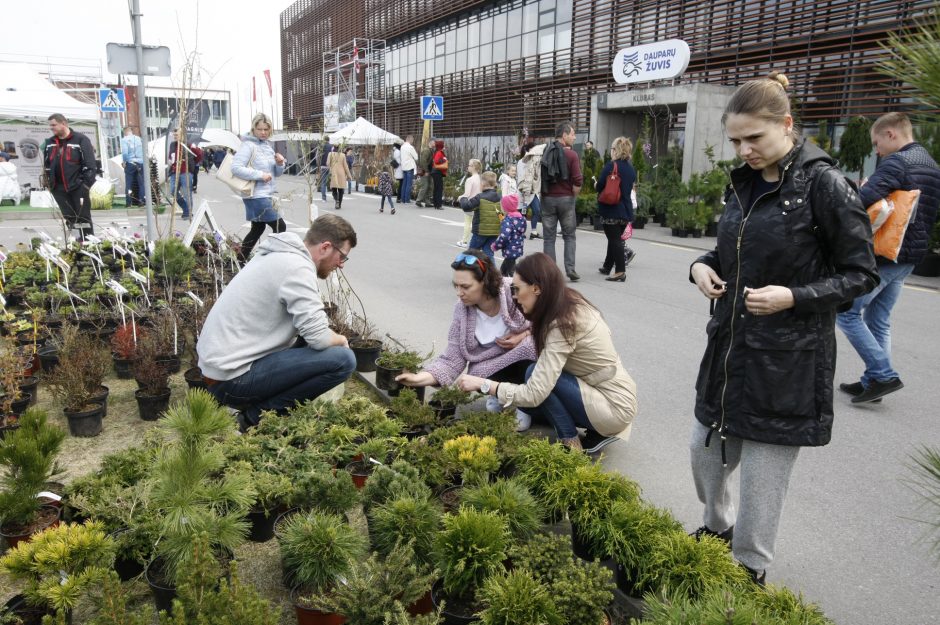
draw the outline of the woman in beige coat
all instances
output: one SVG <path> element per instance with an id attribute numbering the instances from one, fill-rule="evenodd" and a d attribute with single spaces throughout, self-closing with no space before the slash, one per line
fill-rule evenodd
<path id="1" fill-rule="evenodd" d="M 553 260 L 542 252 L 523 257 L 516 267 L 511 289 L 517 304 L 531 323 L 538 358 L 535 364 L 529 367 L 524 384 L 499 383 L 469 375 L 462 376 L 457 383 L 463 390 L 480 392 L 498 397 L 502 405 L 522 408 L 533 414 L 540 414 L 554 426 L 558 439 L 569 447 L 593 454 L 618 438 L 627 440 L 637 408 L 635 383 L 625 370 L 613 345 L 610 330 L 599 311 L 577 291 L 567 286 L 563 275 Z M 577 428 L 585 428 L 587 433 L 582 443 Z"/>
<path id="2" fill-rule="evenodd" d="M 343 195 L 347 185 L 347 181 L 351 178 L 351 173 L 348 166 L 346 158 L 343 152 L 339 150 L 335 150 L 328 155 L 327 165 L 330 172 L 330 184 L 332 191 L 332 195 L 335 201 L 334 208 L 337 210 L 341 209 L 343 199 Z"/>

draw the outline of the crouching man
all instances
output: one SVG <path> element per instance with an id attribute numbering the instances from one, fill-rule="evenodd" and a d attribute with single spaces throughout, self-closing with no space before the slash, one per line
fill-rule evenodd
<path id="1" fill-rule="evenodd" d="M 222 404 L 238 408 L 240 425 L 248 427 L 258 424 L 262 410 L 284 412 L 297 402 L 313 399 L 346 380 L 355 368 L 355 359 L 345 337 L 330 330 L 318 287 L 317 278 L 326 279 L 333 270 L 343 265 L 357 241 L 355 230 L 345 219 L 328 213 L 316 219 L 303 238 L 290 232 L 272 235 L 259 247 L 252 260 L 231 281 L 208 314 L 197 345 L 200 366 L 209 390 Z"/>

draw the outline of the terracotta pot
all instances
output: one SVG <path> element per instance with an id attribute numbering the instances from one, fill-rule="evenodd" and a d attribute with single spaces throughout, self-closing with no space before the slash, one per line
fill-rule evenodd
<path id="1" fill-rule="evenodd" d="M 291 591 L 290 598 L 296 613 L 298 625 L 342 625 L 347 622 L 347 618 L 342 615 L 332 613 L 328 613 L 306 607 L 299 602 L 299 598 L 301 594 L 297 589 Z"/>
<path id="2" fill-rule="evenodd" d="M 34 524 L 27 528 L 8 529 L 4 527 L 0 527 L 0 536 L 5 539 L 9 548 L 13 550 L 20 542 L 27 541 L 34 534 L 49 528 L 58 526 L 61 516 L 61 508 L 49 505 L 43 505 L 40 509 L 40 516 Z"/>

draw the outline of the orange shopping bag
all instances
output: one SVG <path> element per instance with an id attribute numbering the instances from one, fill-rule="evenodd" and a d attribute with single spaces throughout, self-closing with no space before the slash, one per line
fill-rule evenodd
<path id="1" fill-rule="evenodd" d="M 917 207 L 921 191 L 917 190 L 897 190 L 868 207 L 867 211 L 871 221 L 875 254 L 896 262 L 908 225 L 916 217 Z"/>

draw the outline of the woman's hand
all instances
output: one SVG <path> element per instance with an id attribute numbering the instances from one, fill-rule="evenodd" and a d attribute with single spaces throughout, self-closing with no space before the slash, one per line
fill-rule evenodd
<path id="1" fill-rule="evenodd" d="M 753 315 L 767 315 L 775 313 L 794 307 L 794 300 L 792 292 L 789 288 L 775 285 L 770 285 L 758 289 L 744 288 L 745 307 Z"/>
<path id="2" fill-rule="evenodd" d="M 464 374 L 457 379 L 456 384 L 462 391 L 470 392 L 479 391 L 484 379 L 480 377 Z"/>
<path id="3" fill-rule="evenodd" d="M 287 162 L 286 161 L 285 157 L 279 153 L 275 153 L 274 158 L 275 156 L 275 160 L 278 165 L 283 165 Z"/>
<path id="4" fill-rule="evenodd" d="M 261 180 L 264 182 L 268 182 L 272 180 L 272 175 L 268 173 L 263 173 Z"/>
<path id="5" fill-rule="evenodd" d="M 416 373 L 406 372 L 396 376 L 395 380 L 403 385 L 411 387 L 420 387 L 436 385 L 437 381 L 430 373 L 421 371 L 423 372 Z"/>
<path id="6" fill-rule="evenodd" d="M 530 335 L 530 330 L 523 330 L 525 331 L 515 334 L 507 334 L 506 336 L 497 338 L 495 342 L 500 347 L 507 350 L 511 350 L 521 343 L 526 337 Z"/>
<path id="7" fill-rule="evenodd" d="M 710 266 L 700 262 L 692 265 L 691 270 L 691 276 L 702 294 L 711 299 L 717 299 L 723 296 L 726 292 L 726 284 Z"/>

